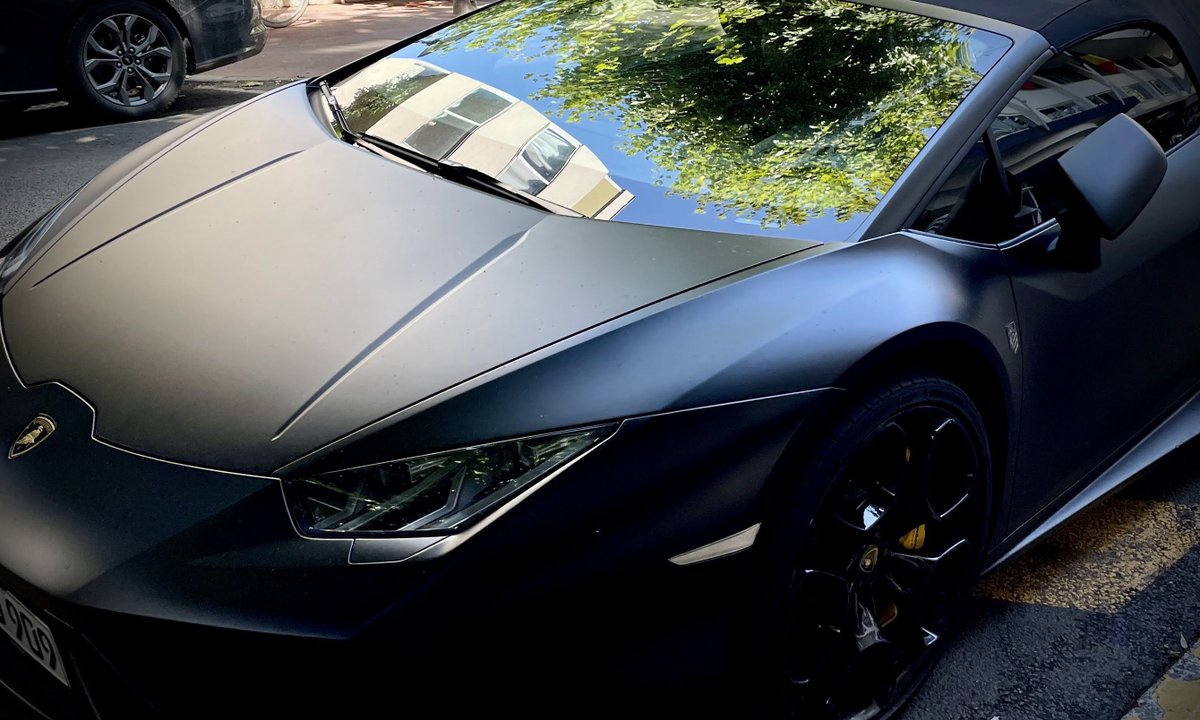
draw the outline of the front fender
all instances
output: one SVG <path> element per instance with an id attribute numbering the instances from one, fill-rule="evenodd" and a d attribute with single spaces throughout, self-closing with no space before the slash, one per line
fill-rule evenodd
<path id="1" fill-rule="evenodd" d="M 911 329 L 936 325 L 961 327 L 982 340 L 1001 361 L 1008 388 L 1019 388 L 1019 361 L 1008 349 L 1007 323 L 1015 321 L 1011 287 L 997 250 L 902 234 L 855 244 L 828 244 L 757 266 L 629 314 L 525 356 L 429 398 L 280 468 L 284 472 L 366 463 L 557 428 L 696 408 L 835 386 L 856 363 Z"/>

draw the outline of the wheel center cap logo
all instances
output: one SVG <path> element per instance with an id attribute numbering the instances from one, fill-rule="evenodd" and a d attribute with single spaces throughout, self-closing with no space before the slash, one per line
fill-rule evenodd
<path id="1" fill-rule="evenodd" d="M 25 428 L 12 445 L 8 454 L 9 459 L 18 457 L 34 449 L 48 438 L 57 429 L 54 421 L 46 415 L 37 415 Z"/>
<path id="2" fill-rule="evenodd" d="M 876 546 L 869 546 L 864 552 L 860 559 L 859 566 L 862 572 L 870 572 L 874 570 L 878 562 L 879 556 L 879 548 Z"/>

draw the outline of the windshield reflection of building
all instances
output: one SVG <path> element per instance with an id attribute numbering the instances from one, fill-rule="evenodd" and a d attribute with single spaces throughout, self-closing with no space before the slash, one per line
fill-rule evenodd
<path id="1" fill-rule="evenodd" d="M 446 70 L 421 60 L 389 57 L 342 83 L 337 89 L 353 125 L 356 118 L 366 118 L 367 126 L 354 128 L 410 147 L 426 155 L 472 167 L 539 198 L 595 219 L 611 219 L 633 200 L 633 194 L 617 185 L 595 153 L 525 102 L 467 76 Z M 376 117 L 368 109 L 369 102 L 384 103 L 386 112 Z"/>

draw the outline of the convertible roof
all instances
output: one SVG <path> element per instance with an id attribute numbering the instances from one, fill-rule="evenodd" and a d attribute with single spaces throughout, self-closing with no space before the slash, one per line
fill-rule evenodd
<path id="1" fill-rule="evenodd" d="M 931 5 L 987 17 L 1040 32 L 1053 47 L 1066 47 L 1103 29 L 1148 22 L 1168 29 L 1183 49 L 1185 57 L 1200 58 L 1200 33 L 1194 32 L 1200 25 L 1200 2 L 1193 0 L 917 0 L 921 4 Z"/>
<path id="2" fill-rule="evenodd" d="M 1063 14 L 1087 2 L 1087 0 L 921 0 L 926 4 L 942 7 L 988 17 L 1005 22 L 1035 30 L 1040 30 Z"/>

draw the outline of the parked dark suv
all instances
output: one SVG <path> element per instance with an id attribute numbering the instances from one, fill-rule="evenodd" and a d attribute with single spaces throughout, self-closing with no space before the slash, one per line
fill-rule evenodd
<path id="1" fill-rule="evenodd" d="M 4 3 L 5 22 L 0 25 L 0 101 L 26 105 L 64 96 L 99 113 L 118 118 L 133 119 L 152 115 L 167 109 L 177 97 L 185 75 L 201 72 L 259 53 L 264 46 L 266 32 L 260 16 L 258 0 L 39 0 Z"/>

